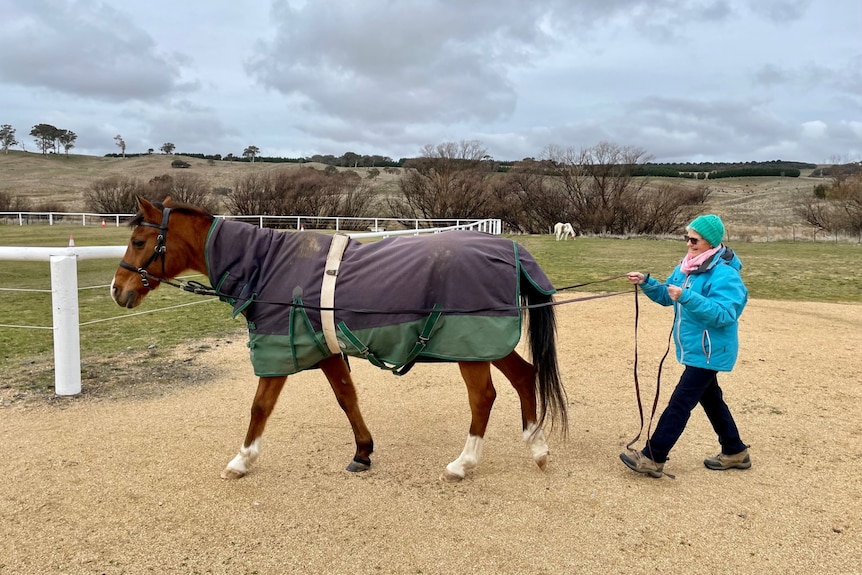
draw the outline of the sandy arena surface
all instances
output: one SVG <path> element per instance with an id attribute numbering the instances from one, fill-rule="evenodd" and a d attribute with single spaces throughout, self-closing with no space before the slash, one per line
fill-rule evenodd
<path id="1" fill-rule="evenodd" d="M 12 405 L 0 409 L 3 473 L 0 496 L 0 574 L 279 573 L 517 574 L 861 573 L 862 557 L 862 305 L 820 304 L 752 301 L 741 320 L 742 353 L 735 371 L 719 378 L 752 456 L 752 470 L 716 472 L 705 469 L 701 460 L 719 451 L 703 412 L 697 410 L 665 469 L 677 478 L 654 479 L 630 472 L 617 457 L 638 431 L 639 421 L 633 386 L 633 304 L 630 295 L 559 306 L 560 363 L 569 394 L 571 426 L 568 440 L 550 435 L 552 461 L 544 473 L 535 466 L 520 438 L 517 398 L 508 383 L 495 371 L 498 394 L 480 467 L 457 485 L 439 481 L 441 471 L 462 449 L 470 417 L 464 388 L 454 364 L 421 365 L 400 379 L 359 360 L 351 361 L 364 412 L 377 446 L 372 469 L 360 475 L 344 471 L 353 453 L 352 434 L 322 375 L 311 371 L 291 377 L 265 434 L 261 459 L 246 478 L 229 483 L 218 475 L 240 447 L 255 386 L 244 340 L 221 341 L 205 354 L 182 349 L 200 369 L 216 367 L 223 375 L 207 384 L 177 387 L 140 397 L 101 397 Z M 642 298 L 639 371 L 645 405 L 650 405 L 672 315 Z M 661 410 L 681 370 L 671 356 L 663 368 Z"/>

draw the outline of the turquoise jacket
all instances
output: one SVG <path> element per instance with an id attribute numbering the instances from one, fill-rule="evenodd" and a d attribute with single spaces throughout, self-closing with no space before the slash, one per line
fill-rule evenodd
<path id="1" fill-rule="evenodd" d="M 687 276 L 678 265 L 663 284 L 651 277 L 641 286 L 645 295 L 655 302 L 665 306 L 674 306 L 674 320 L 673 335 L 675 343 L 677 360 L 684 365 L 719 371 L 730 371 L 734 367 L 738 352 L 738 320 L 748 300 L 748 292 L 739 273 L 743 263 L 729 247 L 723 246 L 713 258 Z M 684 290 L 676 303 L 668 295 L 667 285 L 681 286 Z"/>

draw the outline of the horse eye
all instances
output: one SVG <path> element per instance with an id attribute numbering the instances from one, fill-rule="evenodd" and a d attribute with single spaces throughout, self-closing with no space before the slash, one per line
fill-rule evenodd
<path id="1" fill-rule="evenodd" d="M 137 249 L 140 249 L 144 247 L 146 243 L 144 240 L 139 240 L 135 239 L 133 240 L 132 241 L 132 246 Z"/>

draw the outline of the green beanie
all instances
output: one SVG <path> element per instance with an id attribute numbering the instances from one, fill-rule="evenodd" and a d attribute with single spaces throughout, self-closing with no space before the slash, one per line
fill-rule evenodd
<path id="1" fill-rule="evenodd" d="M 712 214 L 698 216 L 689 224 L 688 228 L 697 232 L 708 242 L 714 247 L 720 246 L 725 233 L 725 228 L 719 216 Z"/>

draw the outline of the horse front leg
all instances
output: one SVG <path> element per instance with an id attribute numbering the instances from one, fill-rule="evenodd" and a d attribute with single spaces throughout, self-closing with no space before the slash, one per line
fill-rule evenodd
<path id="1" fill-rule="evenodd" d="M 463 362 L 458 362 L 461 374 L 466 384 L 471 412 L 471 422 L 467 440 L 464 448 L 458 458 L 448 464 L 442 476 L 444 480 L 453 482 L 462 480 L 468 471 L 478 466 L 481 458 L 485 433 L 493 405 L 496 398 L 496 391 L 492 383 L 489 362 Z"/>
<path id="2" fill-rule="evenodd" d="M 339 405 L 346 415 L 349 421 L 354 434 L 356 447 L 355 455 L 347 467 L 347 471 L 354 472 L 366 471 L 371 465 L 370 457 L 373 451 L 373 438 L 365 423 L 360 410 L 356 390 L 349 371 L 349 367 L 341 355 L 333 355 L 323 360 L 319 365 L 331 386 Z"/>
<path id="3" fill-rule="evenodd" d="M 247 474 L 251 465 L 259 457 L 261 439 L 266 423 L 274 408 L 280 393 L 287 379 L 287 375 L 277 377 L 260 377 L 258 386 L 251 409 L 251 415 L 246 437 L 238 453 L 229 463 L 221 474 L 222 479 L 239 479 Z"/>
<path id="4" fill-rule="evenodd" d="M 549 448 L 543 433 L 537 422 L 537 403 L 535 385 L 535 371 L 533 365 L 522 358 L 517 352 L 513 351 L 507 356 L 492 363 L 498 368 L 510 382 L 518 394 L 521 407 L 523 438 L 528 447 L 535 462 L 543 471 L 546 467 L 549 459 Z"/>

